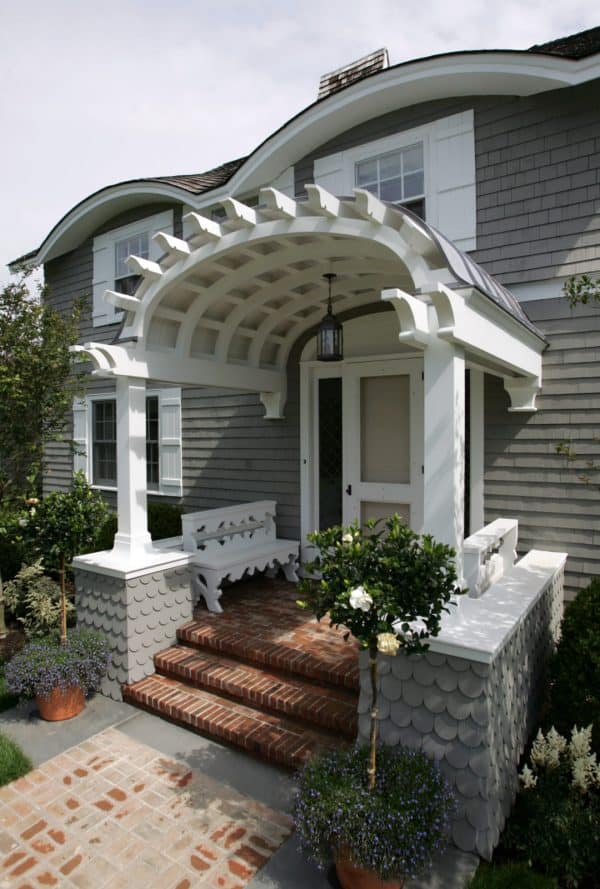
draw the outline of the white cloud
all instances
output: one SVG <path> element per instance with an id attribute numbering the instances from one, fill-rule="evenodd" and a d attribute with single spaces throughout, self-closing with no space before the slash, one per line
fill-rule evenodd
<path id="1" fill-rule="evenodd" d="M 0 20 L 0 116 L 4 130 L 0 146 L 0 190 L 3 208 L 0 238 L 0 280 L 6 279 L 4 263 L 35 247 L 70 206 L 100 187 L 122 179 L 200 171 L 248 152 L 294 114 L 315 99 L 319 76 L 380 46 L 388 46 L 392 63 L 451 50 L 500 47 L 519 49 L 595 25 L 593 4 L 507 0 L 495 5 L 466 0 L 458 7 L 438 0 L 421 5 L 390 0 L 302 0 L 269 0 L 252 4 L 239 0 L 171 0 L 170 5 L 156 0 L 106 0 L 101 5 L 78 0 L 36 0 L 20 6 L 3 4 Z"/>

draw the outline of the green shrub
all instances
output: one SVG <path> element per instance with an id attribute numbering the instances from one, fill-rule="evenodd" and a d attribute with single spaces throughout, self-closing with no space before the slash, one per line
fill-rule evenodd
<path id="1" fill-rule="evenodd" d="M 569 741 L 553 729 L 545 737 L 540 730 L 532 746 L 530 756 L 531 768 L 526 764 L 521 773 L 522 786 L 502 840 L 502 848 L 512 858 L 524 859 L 540 872 L 557 879 L 561 887 L 583 887 L 597 889 L 600 885 L 600 777 L 597 768 L 595 754 L 590 753 L 591 727 L 579 730 L 574 727 Z"/>
<path id="2" fill-rule="evenodd" d="M 8 691 L 5 678 L 4 677 L 3 667 L 0 667 L 0 712 L 3 712 L 15 706 L 18 702 L 19 698 L 15 695 Z"/>
<path id="3" fill-rule="evenodd" d="M 506 865 L 493 865 L 481 864 L 475 876 L 469 885 L 469 889 L 556 889 L 558 884 L 555 879 L 540 874 L 533 871 L 527 863 L 514 863 Z"/>
<path id="4" fill-rule="evenodd" d="M 158 540 L 181 535 L 181 517 L 182 511 L 181 507 L 166 503 L 148 502 L 148 529 L 153 540 Z M 111 512 L 102 526 L 94 542 L 94 549 L 98 551 L 112 549 L 114 536 L 117 530 L 117 515 Z"/>
<path id="5" fill-rule="evenodd" d="M 32 565 L 23 566 L 14 579 L 5 583 L 3 588 L 5 604 L 22 625 L 28 637 L 44 636 L 59 632 L 61 615 L 60 586 L 43 572 L 41 558 Z M 66 607 L 68 613 L 75 611 L 73 604 L 67 600 Z"/>
<path id="6" fill-rule="evenodd" d="M 26 560 L 26 547 L 23 537 L 23 528 L 19 525 L 20 512 L 0 507 L 0 576 L 3 582 L 14 578 L 23 564 Z"/>
<path id="7" fill-rule="evenodd" d="M 181 507 L 167 503 L 155 502 L 148 502 L 148 529 L 153 540 L 158 540 L 181 535 L 182 531 L 181 524 L 181 517 L 182 511 Z"/>
<path id="8" fill-rule="evenodd" d="M 556 654 L 550 664 L 550 699 L 546 722 L 549 727 L 553 725 L 563 734 L 568 733 L 573 725 L 584 726 L 592 724 L 593 728 L 592 748 L 600 755 L 600 579 L 596 578 L 568 607 L 562 625 L 562 634 Z"/>
<path id="9" fill-rule="evenodd" d="M 32 767 L 31 761 L 22 751 L 14 741 L 0 733 L 0 785 L 2 786 L 24 775 L 30 771 Z"/>

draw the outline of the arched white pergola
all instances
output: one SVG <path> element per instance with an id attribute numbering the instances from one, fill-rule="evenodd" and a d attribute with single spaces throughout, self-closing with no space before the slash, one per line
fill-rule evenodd
<path id="1" fill-rule="evenodd" d="M 142 280 L 133 296 L 109 291 L 105 297 L 125 314 L 119 335 L 112 344 L 90 342 L 79 348 L 91 357 L 96 375 L 117 378 L 118 494 L 119 527 L 113 552 L 129 562 L 154 554 L 146 529 L 144 414 L 146 380 L 259 392 L 269 420 L 284 416 L 287 368 L 291 349 L 301 336 L 321 321 L 327 295 L 323 272 L 335 271 L 334 311 L 338 314 L 387 299 L 396 311 L 399 341 L 423 352 L 425 386 L 425 528 L 458 548 L 462 540 L 462 475 L 465 364 L 502 376 L 514 410 L 533 410 L 541 379 L 541 354 L 545 344 L 509 294 L 441 236 L 406 210 L 385 204 L 366 191 L 356 189 L 352 197 L 338 198 L 316 185 L 308 185 L 306 200 L 296 201 L 272 188 L 261 189 L 259 207 L 250 207 L 231 197 L 223 201 L 225 217 L 221 222 L 192 213 L 184 217 L 190 232 L 185 240 L 161 233 L 154 236 L 165 253 L 159 263 L 131 256 L 128 263 Z"/>

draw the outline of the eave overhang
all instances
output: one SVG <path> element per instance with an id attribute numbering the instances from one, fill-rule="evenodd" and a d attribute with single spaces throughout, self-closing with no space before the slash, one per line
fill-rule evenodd
<path id="1" fill-rule="evenodd" d="M 600 58 L 596 55 L 577 61 L 542 53 L 503 50 L 451 53 L 402 63 L 368 77 L 304 109 L 261 143 L 234 174 L 220 186 L 198 193 L 153 179 L 142 179 L 115 184 L 99 191 L 80 202 L 58 222 L 32 257 L 27 255 L 28 265 L 39 265 L 74 248 L 104 223 L 122 211 L 144 203 L 178 201 L 198 210 L 217 202 L 227 195 L 250 194 L 277 178 L 285 169 L 330 140 L 339 133 L 364 121 L 396 109 L 442 98 L 483 95 L 510 95 L 525 96 L 579 84 L 600 77 Z"/>

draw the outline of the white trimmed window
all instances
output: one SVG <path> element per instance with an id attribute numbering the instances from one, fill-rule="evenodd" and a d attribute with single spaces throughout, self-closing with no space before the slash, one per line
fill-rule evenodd
<path id="1" fill-rule="evenodd" d="M 314 163 L 314 181 L 337 196 L 351 195 L 354 188 L 361 187 L 371 191 L 383 200 L 405 205 L 424 217 L 463 250 L 474 250 L 476 246 L 476 203 L 474 117 L 472 109 L 412 129 L 403 131 L 316 159 Z"/>
<path id="2" fill-rule="evenodd" d="M 74 471 L 83 470 L 88 480 L 93 486 L 106 490 L 117 490 L 117 439 L 116 398 L 111 394 L 98 394 L 73 402 L 74 428 L 73 436 L 76 446 L 74 458 Z M 172 496 L 181 496 L 181 390 L 173 388 L 146 391 L 146 433 L 147 491 Z"/>
<path id="3" fill-rule="evenodd" d="M 93 242 L 93 326 L 117 323 L 123 313 L 105 300 L 106 289 L 129 294 L 134 292 L 139 282 L 139 276 L 133 274 L 127 263 L 127 258 L 132 255 L 155 260 L 160 259 L 161 250 L 153 240 L 153 235 L 160 231 L 173 235 L 173 210 L 168 210 L 112 230 L 96 237 Z"/>
<path id="4" fill-rule="evenodd" d="M 425 217 L 424 151 L 422 141 L 413 145 L 382 155 L 360 161 L 355 164 L 355 187 L 366 189 L 382 200 L 407 206 L 423 218 Z"/>

